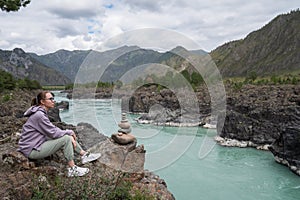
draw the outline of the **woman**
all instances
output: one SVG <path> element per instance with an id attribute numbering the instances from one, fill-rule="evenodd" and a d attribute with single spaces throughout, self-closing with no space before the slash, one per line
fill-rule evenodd
<path id="1" fill-rule="evenodd" d="M 88 173 L 90 169 L 76 166 L 74 162 L 74 150 L 81 155 L 82 163 L 84 164 L 91 161 L 98 159 L 102 154 L 95 154 L 89 153 L 83 150 L 80 146 L 76 140 L 77 139 L 75 133 L 71 130 L 62 130 L 51 123 L 47 115 L 47 111 L 55 106 L 54 96 L 51 92 L 47 91 L 43 91 L 38 94 L 33 100 L 32 98 L 31 107 L 23 115 L 29 117 L 27 121 L 23 126 L 21 137 L 19 141 L 19 146 L 18 151 L 22 152 L 25 156 L 31 159 L 39 159 L 47 157 L 53 154 L 62 148 L 63 150 L 64 156 L 68 162 L 69 167 L 68 170 L 68 177 L 77 176 L 82 176 Z"/>

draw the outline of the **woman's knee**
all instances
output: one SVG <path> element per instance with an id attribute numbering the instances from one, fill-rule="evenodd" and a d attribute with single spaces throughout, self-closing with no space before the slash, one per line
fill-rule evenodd
<path id="1" fill-rule="evenodd" d="M 72 142 L 71 138 L 72 137 L 68 135 L 64 135 L 62 138 L 62 140 L 66 143 L 71 143 Z"/>

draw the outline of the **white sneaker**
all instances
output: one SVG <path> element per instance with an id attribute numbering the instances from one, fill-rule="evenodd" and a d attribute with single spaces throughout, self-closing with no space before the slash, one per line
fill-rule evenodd
<path id="1" fill-rule="evenodd" d="M 101 153 L 93 153 L 87 152 L 81 157 L 82 163 L 83 164 L 96 160 L 101 157 Z"/>
<path id="2" fill-rule="evenodd" d="M 90 169 L 86 168 L 79 167 L 75 165 L 76 166 L 74 166 L 70 168 L 68 168 L 68 177 L 81 176 L 85 175 L 86 174 L 90 171 L 88 170 Z"/>

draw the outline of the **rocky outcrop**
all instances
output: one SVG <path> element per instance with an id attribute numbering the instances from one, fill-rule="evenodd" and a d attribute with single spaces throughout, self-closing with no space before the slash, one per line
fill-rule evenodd
<path id="1" fill-rule="evenodd" d="M 84 148 L 92 152 L 98 152 L 102 154 L 100 158 L 94 162 L 85 165 L 92 171 L 85 178 L 81 178 L 81 181 L 92 184 L 86 186 L 88 191 L 93 191 L 95 186 L 95 181 L 99 187 L 104 187 L 106 192 L 97 194 L 89 193 L 95 198 L 106 199 L 107 192 L 117 188 L 121 181 L 128 181 L 132 184 L 132 188 L 130 192 L 134 195 L 137 190 L 142 194 L 147 194 L 157 199 L 174 199 L 174 197 L 168 190 L 165 181 L 154 174 L 144 170 L 145 152 L 143 145 L 136 146 L 136 141 L 123 145 L 118 144 L 110 138 L 100 133 L 92 126 L 86 123 L 80 123 L 76 126 L 66 124 L 57 120 L 55 111 L 49 115 L 55 114 L 51 118 L 56 125 L 63 129 L 73 129 L 77 134 L 79 142 Z M 68 195 L 65 191 L 69 191 L 68 184 L 72 184 L 69 178 L 65 177 L 66 169 L 66 164 L 61 150 L 48 158 L 35 161 L 26 159 L 21 153 L 16 151 L 22 125 L 26 122 L 26 118 L 16 118 L 15 112 L 7 111 L 10 116 L 6 116 L 0 117 L 0 120 L 7 122 L 11 121 L 11 125 L 0 128 L 1 137 L 0 144 L 0 196 L 4 198 L 13 199 L 31 199 L 36 187 L 45 187 L 64 197 L 64 195 Z M 28 97 L 26 105 L 20 107 L 24 112 L 29 106 L 31 98 Z M 61 187 L 67 187 L 64 189 L 57 187 L 57 182 L 52 180 L 59 180 L 63 183 Z M 21 96 L 17 101 L 12 101 L 8 103 L 13 105 L 22 101 Z M 80 165 L 80 158 L 77 156 L 74 162 Z M 5 107 L 5 103 L 0 106 Z"/>
<path id="2" fill-rule="evenodd" d="M 26 120 L 23 116 L 25 110 L 30 106 L 30 102 L 33 96 L 34 97 L 35 96 L 37 91 L 28 91 L 24 92 L 23 90 L 15 90 L 8 92 L 4 93 L 0 93 L 0 125 L 1 123 L 0 130 L 0 144 L 5 143 L 8 141 L 10 141 L 13 136 L 13 133 L 20 133 L 22 125 L 24 124 Z M 7 101 L 2 100 L 4 96 L 8 96 L 9 97 Z"/>
<path id="3" fill-rule="evenodd" d="M 120 145 L 110 138 L 98 132 L 98 130 L 91 125 L 87 123 L 79 123 L 75 130 L 77 133 L 79 142 L 83 148 L 88 150 L 91 152 L 101 153 L 101 156 L 98 161 L 102 164 L 114 169 L 132 173 L 143 173 L 144 169 L 145 155 L 145 151 L 143 145 L 136 146 L 137 142 L 136 141 L 129 143 L 125 145 Z M 70 128 L 69 125 L 65 126 L 64 124 L 60 124 L 61 128 L 65 129 Z"/>
<path id="4" fill-rule="evenodd" d="M 56 104 L 56 108 L 57 108 L 61 111 L 70 109 L 69 108 L 69 102 L 67 101 L 62 101 L 57 103 Z"/>
<path id="5" fill-rule="evenodd" d="M 120 173 L 125 173 L 128 180 L 133 183 L 133 188 L 147 191 L 151 195 L 159 199 L 174 199 L 173 195 L 167 190 L 166 182 L 152 173 L 144 170 L 145 152 L 143 145 L 136 146 L 136 142 L 130 143 L 126 145 L 120 145 L 116 143 L 111 139 L 101 134 L 95 129 L 91 129 L 91 125 L 83 123 L 77 127 L 73 127 L 74 130 L 81 130 L 78 134 L 79 142 L 83 146 L 87 147 L 91 146 L 92 147 L 87 149 L 91 152 L 96 152 L 101 153 L 101 157 L 96 161 L 85 165 L 95 172 L 101 169 L 101 174 L 113 176 Z M 2 173 L 9 173 L 3 170 L 8 168 L 22 170 L 14 175 L 10 173 L 9 177 L 15 176 L 20 178 L 19 182 L 24 183 L 23 179 L 30 179 L 28 172 L 35 174 L 39 173 L 56 176 L 65 174 L 65 162 L 61 151 L 50 157 L 36 161 L 29 160 L 20 153 L 16 151 L 16 143 L 13 147 L 3 153 L 1 157 L 2 158 Z M 13 182 L 11 187 L 18 185 L 19 188 L 14 191 L 18 194 L 27 193 L 29 198 L 32 193 L 28 188 L 31 188 L 30 184 L 26 184 L 22 186 L 16 182 Z M 80 132 L 89 132 L 89 137 L 84 137 L 80 136 Z M 60 123 L 60 127 L 70 128 L 68 124 L 67 127 Z M 10 195 L 3 192 L 3 197 L 7 197 Z M 81 163 L 78 159 L 74 162 Z M 9 191 L 13 188 L 6 187 Z M 7 181 L 7 178 L 2 180 Z M 0 185 L 4 183 L 1 181 Z"/>
<path id="6" fill-rule="evenodd" d="M 300 125 L 298 124 L 299 125 L 288 127 L 286 127 L 281 133 L 279 138 L 275 140 L 273 144 L 269 147 L 270 150 L 273 154 L 277 162 L 287 166 L 295 173 L 299 175 L 300 175 Z M 300 117 L 300 112 L 299 115 Z"/>
<path id="7" fill-rule="evenodd" d="M 249 85 L 245 86 L 239 91 L 229 91 L 227 101 L 227 111 L 224 126 L 219 136 L 216 137 L 216 141 L 221 145 L 226 146 L 249 147 L 255 147 L 258 149 L 266 150 L 270 149 L 274 156 L 276 161 L 288 166 L 292 171 L 300 175 L 300 152 L 299 154 L 300 138 L 300 85 L 264 86 L 255 86 Z"/>
<path id="8" fill-rule="evenodd" d="M 178 89 L 176 94 L 172 91 L 168 89 L 161 89 L 160 91 L 157 85 L 153 85 L 137 89 L 128 101 L 124 101 L 125 103 L 122 102 L 122 110 L 128 111 L 134 113 L 144 113 L 137 120 L 138 123 L 149 123 L 158 125 L 169 126 L 199 126 L 205 124 L 206 121 L 210 114 L 210 97 L 207 88 L 204 86 L 194 93 L 195 97 L 188 96 L 184 89 Z M 195 101 L 199 109 L 200 113 L 196 111 L 195 107 Z"/>
<path id="9" fill-rule="evenodd" d="M 300 95 L 300 85 L 264 86 L 245 85 L 240 91 L 229 91 L 227 94 L 227 108 L 224 126 L 219 136 L 225 138 L 235 139 L 239 141 L 250 142 L 250 146 L 261 146 L 267 144 L 269 145 L 277 139 L 286 127 L 296 125 L 300 123 L 300 118 L 299 114 L 300 110 L 299 103 L 296 99 L 298 99 Z"/>
<path id="10" fill-rule="evenodd" d="M 70 99 L 74 98 L 75 99 L 107 99 L 112 98 L 112 96 L 113 88 L 109 87 L 105 87 L 103 88 L 96 88 L 98 89 L 92 88 L 76 88 L 72 90 L 67 90 L 62 92 L 68 93 L 67 94 L 67 98 Z M 96 87 L 96 86 L 97 85 L 93 86 Z"/>

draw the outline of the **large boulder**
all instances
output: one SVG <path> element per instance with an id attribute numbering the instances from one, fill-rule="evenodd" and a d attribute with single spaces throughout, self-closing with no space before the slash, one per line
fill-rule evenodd
<path id="1" fill-rule="evenodd" d="M 111 140 L 106 140 L 104 141 L 99 143 L 93 147 L 88 150 L 92 152 L 97 152 L 102 154 L 100 158 L 99 157 L 99 162 L 117 170 L 120 170 L 124 172 L 135 173 L 143 173 L 144 169 L 145 155 L 145 151 L 143 146 L 142 145 L 137 147 L 133 149 L 131 145 L 132 144 L 124 145 L 120 145 L 116 143 Z"/>
<path id="2" fill-rule="evenodd" d="M 62 101 L 55 104 L 55 106 L 60 110 L 68 110 L 69 108 L 69 102 L 67 101 Z"/>
<path id="3" fill-rule="evenodd" d="M 49 109 L 49 111 L 47 113 L 50 121 L 53 122 L 61 122 L 61 119 L 59 113 L 59 109 L 56 107 Z"/>
<path id="4" fill-rule="evenodd" d="M 75 132 L 77 133 L 77 135 L 79 142 L 84 149 L 88 149 L 92 147 L 100 142 L 110 139 L 108 137 L 103 134 L 99 133 L 99 131 L 94 127 L 91 124 L 85 123 L 82 122 L 77 124 Z"/>
<path id="5" fill-rule="evenodd" d="M 136 140 L 133 141 L 126 144 L 119 144 L 110 138 L 98 132 L 94 127 L 87 123 L 79 123 L 76 129 L 78 136 L 79 143 L 83 147 L 91 152 L 101 153 L 101 157 L 99 158 L 99 162 L 114 169 L 119 170 L 126 172 L 137 173 L 142 173 L 144 169 L 145 155 L 145 151 L 143 146 L 136 146 Z"/>

